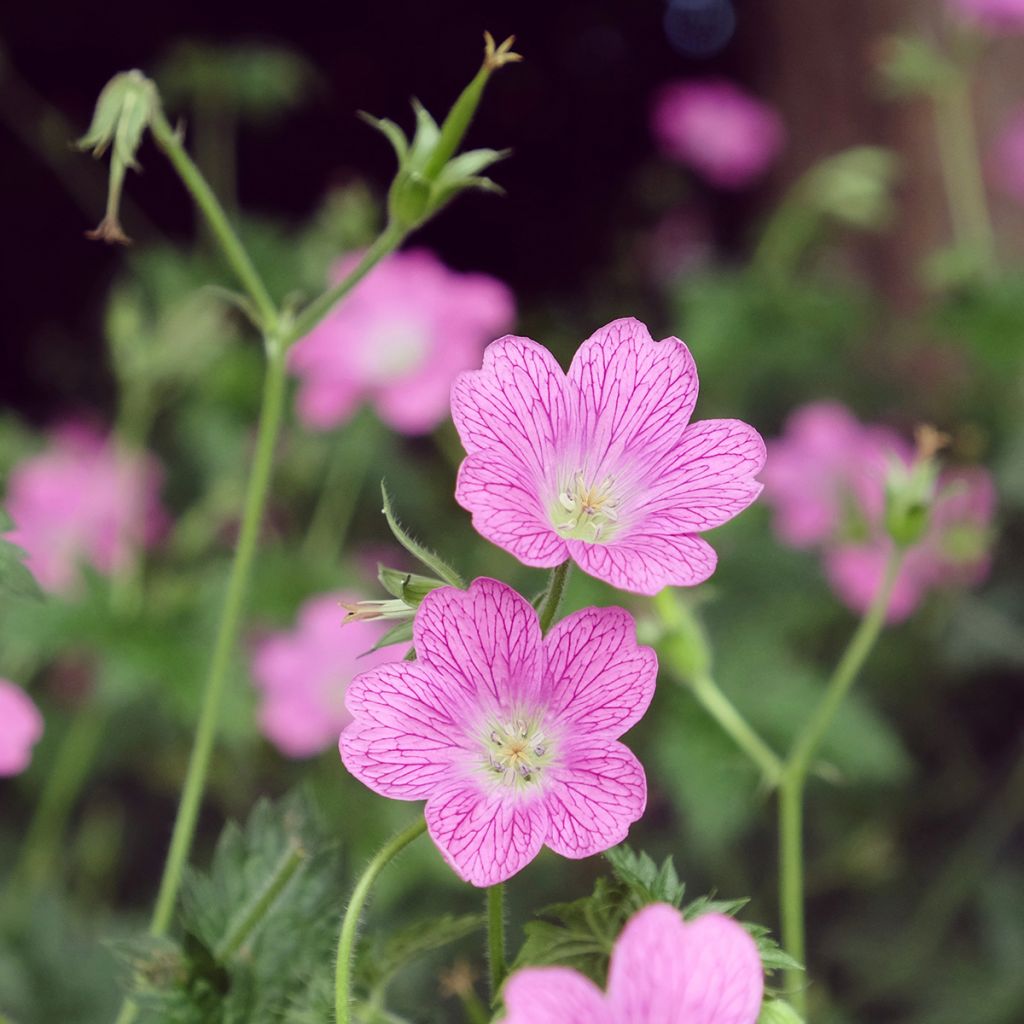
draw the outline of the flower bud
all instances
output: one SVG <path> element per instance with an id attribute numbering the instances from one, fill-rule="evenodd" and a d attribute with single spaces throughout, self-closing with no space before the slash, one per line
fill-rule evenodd
<path id="1" fill-rule="evenodd" d="M 500 187 L 480 172 L 507 155 L 507 151 L 479 149 L 456 155 L 492 73 L 506 64 L 521 61 L 521 56 L 511 51 L 514 36 L 497 46 L 489 33 L 485 33 L 485 59 L 478 73 L 463 91 L 440 126 L 423 106 L 414 100 L 416 127 L 411 142 L 395 122 L 361 113 L 362 118 L 386 136 L 395 151 L 399 166 L 388 196 L 388 210 L 391 223 L 407 231 L 416 228 L 437 212 L 461 191 L 472 188 L 500 192 Z"/>
<path id="2" fill-rule="evenodd" d="M 790 1004 L 782 1000 L 765 1000 L 757 1020 L 757 1024 L 803 1024 L 803 1019 Z"/>
<path id="3" fill-rule="evenodd" d="M 886 494 L 885 523 L 888 534 L 899 547 L 908 548 L 918 543 L 928 530 L 936 497 L 937 484 L 940 468 L 937 455 L 950 439 L 932 426 L 923 425 L 916 430 L 917 452 L 914 460 L 909 466 L 897 460 L 891 461 L 886 478 Z"/>
<path id="4" fill-rule="evenodd" d="M 79 149 L 92 151 L 93 156 L 98 157 L 112 147 L 107 207 L 104 218 L 95 230 L 87 233 L 88 237 L 112 243 L 129 244 L 130 240 L 119 223 L 119 203 L 126 169 L 140 170 L 136 155 L 144 133 L 159 106 L 159 98 L 154 84 L 138 69 L 118 74 L 106 85 L 99 96 L 89 130 L 77 143 Z"/>
<path id="5" fill-rule="evenodd" d="M 805 180 L 806 194 L 814 206 L 822 213 L 854 227 L 869 230 L 883 228 L 892 215 L 892 191 L 898 172 L 897 158 L 889 151 L 881 147 L 861 146 L 851 148 L 823 161 L 813 169 Z"/>

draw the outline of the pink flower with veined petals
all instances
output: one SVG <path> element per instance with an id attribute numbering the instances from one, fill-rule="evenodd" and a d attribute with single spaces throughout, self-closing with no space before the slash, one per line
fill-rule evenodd
<path id="1" fill-rule="evenodd" d="M 697 398 L 698 374 L 687 346 L 674 337 L 655 343 L 644 324 L 628 317 L 601 328 L 580 346 L 566 375 L 546 349 L 526 337 L 506 336 L 487 347 L 482 370 L 461 374 L 452 389 L 452 415 L 467 454 L 458 474 L 456 496 L 481 534 L 529 566 L 552 567 L 571 557 L 584 571 L 624 590 L 653 595 L 666 585 L 692 585 L 707 579 L 715 569 L 716 554 L 697 534 L 727 522 L 756 498 L 762 487 L 754 478 L 764 464 L 765 450 L 761 437 L 750 425 L 729 419 L 689 422 Z"/>
<path id="2" fill-rule="evenodd" d="M 289 369 L 301 379 L 297 400 L 298 417 L 311 429 L 329 429 L 347 421 L 362 401 L 370 402 L 382 420 L 397 431 L 411 435 L 430 432 L 448 416 L 450 384 L 459 372 L 475 365 L 487 340 L 512 325 L 516 313 L 512 293 L 504 284 L 487 275 L 458 273 L 447 268 L 429 251 L 416 249 L 395 254 L 381 261 L 313 331 L 296 344 L 289 355 Z M 344 258 L 332 269 L 332 281 L 341 281 L 358 263 L 361 253 Z"/>
<path id="3" fill-rule="evenodd" d="M 948 0 L 948 5 L 952 14 L 966 22 L 993 33 L 1012 32 L 1024 30 L 1024 0 Z"/>
<path id="4" fill-rule="evenodd" d="M 524 968 L 509 977 L 502 994 L 508 1013 L 502 1024 L 756 1024 L 763 997 L 763 967 L 754 941 L 737 922 L 721 914 L 708 914 L 686 924 L 677 909 L 666 904 L 653 904 L 637 912 L 628 922 L 616 942 L 612 953 L 606 993 L 577 971 L 560 967 Z"/>
<path id="5" fill-rule="evenodd" d="M 460 877 L 476 886 L 489 886 L 509 878 L 531 861 L 544 845 L 569 858 L 582 858 L 605 850 L 621 841 L 646 807 L 646 779 L 640 763 L 618 738 L 641 718 L 652 698 L 657 670 L 655 652 L 637 645 L 633 618 L 620 608 L 588 608 L 564 618 L 542 637 L 536 612 L 524 598 L 502 583 L 487 578 L 475 580 L 466 592 L 445 587 L 427 594 L 413 623 L 417 660 L 382 665 L 358 677 L 348 688 L 346 703 L 355 720 L 340 736 L 340 752 L 347 769 L 376 793 L 396 799 L 425 800 L 428 831 L 444 857 Z"/>
<path id="6" fill-rule="evenodd" d="M 359 601 L 359 595 L 345 592 L 317 596 L 303 603 L 294 629 L 266 635 L 255 644 L 251 661 L 252 678 L 262 695 L 259 720 L 263 733 L 286 757 L 306 759 L 322 752 L 335 744 L 339 731 L 352 720 L 345 707 L 345 689 L 357 674 L 397 656 L 390 647 L 368 653 L 393 623 L 381 620 L 345 622 L 342 604 Z"/>
<path id="7" fill-rule="evenodd" d="M 658 91 L 652 108 L 651 123 L 654 136 L 666 156 L 694 168 L 713 185 L 733 189 L 745 187 L 762 175 L 776 159 L 783 146 L 785 134 L 781 119 L 775 110 L 725 80 L 676 81 Z"/>
<path id="8" fill-rule="evenodd" d="M 112 438 L 105 437 L 86 425 L 70 424 L 55 431 L 49 449 L 18 464 L 10 474 L 6 505 L 16 528 L 4 537 L 27 552 L 25 563 L 45 590 L 58 593 L 73 592 L 79 581 L 79 565 L 85 562 L 104 575 L 112 575 L 128 563 L 140 547 L 153 545 L 163 530 L 167 519 L 158 499 L 163 474 L 155 458 L 147 453 L 119 453 Z"/>
<path id="9" fill-rule="evenodd" d="M 886 476 L 893 462 L 910 466 L 914 453 L 902 437 L 885 427 L 861 424 L 846 408 L 835 402 L 816 402 L 798 409 L 788 418 L 783 437 L 768 443 L 769 456 L 764 473 L 765 501 L 775 509 L 775 529 L 781 540 L 797 548 L 821 548 L 830 585 L 843 602 L 855 611 L 865 612 L 880 589 L 892 545 L 885 528 Z M 950 585 L 972 585 L 987 574 L 995 494 L 990 476 L 980 468 L 947 471 L 940 476 L 928 531 L 922 540 L 907 552 L 893 588 L 887 614 L 888 622 L 901 621 L 912 613 L 929 590 Z"/>
<path id="10" fill-rule="evenodd" d="M 993 182 L 1009 197 L 1019 203 L 1024 204 L 1024 109 L 1019 109 L 1004 127 L 993 148 L 988 163 L 989 174 Z"/>
<path id="11" fill-rule="evenodd" d="M 0 776 L 12 776 L 21 773 L 29 764 L 33 747 L 42 735 L 44 726 L 42 717 L 32 700 L 19 686 L 5 679 L 0 679 Z"/>

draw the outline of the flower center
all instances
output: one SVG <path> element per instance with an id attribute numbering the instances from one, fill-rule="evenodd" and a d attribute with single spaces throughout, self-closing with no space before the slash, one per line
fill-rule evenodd
<path id="1" fill-rule="evenodd" d="M 558 493 L 557 502 L 552 511 L 552 520 L 556 530 L 564 538 L 597 542 L 610 539 L 619 523 L 619 501 L 614 488 L 614 478 L 606 477 L 598 484 L 588 483 L 583 471 L 577 471 L 568 484 Z"/>
<path id="2" fill-rule="evenodd" d="M 489 723 L 492 727 L 486 735 L 483 755 L 486 770 L 506 786 L 519 786 L 539 782 L 543 771 L 551 762 L 550 745 L 538 723 L 521 717 L 508 722 L 501 721 Z"/>
<path id="3" fill-rule="evenodd" d="M 423 325 L 411 320 L 396 319 L 382 324 L 368 336 L 362 353 L 363 371 L 370 382 L 383 385 L 411 374 L 419 369 L 426 360 L 429 349 L 429 335 Z"/>

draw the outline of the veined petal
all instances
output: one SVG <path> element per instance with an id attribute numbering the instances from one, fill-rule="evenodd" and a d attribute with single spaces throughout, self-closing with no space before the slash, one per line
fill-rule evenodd
<path id="1" fill-rule="evenodd" d="M 755 943 L 739 924 L 724 915 L 708 914 L 687 925 L 676 908 L 663 904 L 655 904 L 640 911 L 629 921 L 616 943 L 609 972 L 608 1001 L 615 1020 L 658 1024 L 755 1024 L 763 997 L 763 969 Z"/>
<path id="2" fill-rule="evenodd" d="M 465 706 L 466 696 L 459 685 L 448 682 L 440 674 L 428 673 L 419 663 L 402 661 L 379 666 L 359 676 L 350 684 L 346 693 L 346 705 L 355 719 L 342 733 L 339 744 L 342 761 L 350 772 L 372 790 L 387 797 L 409 800 L 425 799 L 449 778 L 464 734 L 460 713 Z"/>
<path id="3" fill-rule="evenodd" d="M 526 565 L 548 568 L 558 565 L 569 556 L 565 541 L 557 534 L 545 517 L 533 474 L 524 466 L 501 455 L 479 452 L 466 456 L 459 470 L 455 499 L 472 514 L 473 525 L 481 535 L 512 554 Z"/>
<path id="4" fill-rule="evenodd" d="M 577 428 L 591 465 L 611 466 L 625 453 L 644 460 L 675 445 L 691 417 L 699 388 L 695 364 L 686 345 L 674 337 L 655 343 L 645 325 L 632 318 L 623 318 L 601 328 L 578 348 L 568 372 L 569 383 L 575 386 Z"/>
<path id="5" fill-rule="evenodd" d="M 482 370 L 459 374 L 452 387 L 451 400 L 453 420 L 467 453 L 482 452 L 500 455 L 507 461 L 521 466 L 532 473 L 538 483 L 548 475 L 552 456 L 567 432 L 567 387 L 564 373 L 549 351 L 530 339 L 511 335 L 493 342 L 485 351 Z"/>
<path id="6" fill-rule="evenodd" d="M 572 540 L 567 542 L 571 557 L 587 573 L 607 582 L 616 588 L 652 596 L 668 585 L 689 586 L 705 581 L 714 571 L 717 557 L 712 547 L 700 537 L 686 534 L 672 535 L 652 528 L 649 521 L 643 531 L 635 531 L 618 541 L 607 544 L 595 544 Z"/>
<path id="7" fill-rule="evenodd" d="M 486 697 L 485 704 L 493 708 L 513 710 L 517 704 L 534 699 L 539 685 L 542 662 L 541 634 L 536 612 L 524 598 L 509 587 L 493 579 L 481 578 L 474 581 L 466 592 L 448 587 L 437 589 L 428 594 L 421 605 L 414 623 L 414 641 L 419 659 L 429 667 L 434 677 L 443 676 L 456 682 L 466 695 Z"/>
<path id="8" fill-rule="evenodd" d="M 765 464 L 765 446 L 759 432 L 737 419 L 701 420 L 689 425 L 676 445 L 653 467 L 649 495 L 635 513 L 641 517 L 653 511 L 668 516 L 679 534 L 700 532 L 723 524 L 751 504 L 762 490 L 762 485 L 753 478 Z"/>
<path id="9" fill-rule="evenodd" d="M 615 1024 L 601 992 L 589 979 L 571 969 L 559 967 L 539 967 L 520 970 L 510 977 L 503 991 L 503 997 L 508 1013 L 503 1024 Z"/>
<path id="10" fill-rule="evenodd" d="M 501 789 L 482 790 L 467 781 L 453 783 L 430 797 L 426 806 L 425 815 L 429 833 L 447 862 L 463 880 L 477 886 L 491 886 L 512 877 L 535 857 L 543 844 L 547 828 L 547 813 L 542 802 L 535 799 L 517 799 Z"/>
<path id="11" fill-rule="evenodd" d="M 637 645 L 635 620 L 622 608 L 588 608 L 571 614 L 554 625 L 544 642 L 547 659 L 545 686 L 550 688 L 550 708 L 562 720 L 569 722 L 581 733 L 617 738 L 639 720 L 647 709 L 653 696 L 657 671 L 657 659 L 653 649 Z"/>
<path id="12" fill-rule="evenodd" d="M 616 741 L 581 737 L 567 743 L 560 753 L 560 765 L 551 769 L 551 783 L 543 799 L 550 819 L 546 843 L 555 852 L 573 859 L 583 858 L 606 850 L 625 839 L 630 825 L 640 817 L 645 809 L 647 791 L 645 774 L 637 758 L 622 744 Z"/>

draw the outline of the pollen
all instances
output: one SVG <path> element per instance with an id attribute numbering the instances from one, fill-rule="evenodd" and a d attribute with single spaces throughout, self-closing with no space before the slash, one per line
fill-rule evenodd
<path id="1" fill-rule="evenodd" d="M 493 725 L 486 737 L 484 753 L 484 762 L 487 772 L 506 785 L 513 786 L 538 782 L 550 761 L 548 754 L 549 745 L 538 723 L 524 719 L 516 719 L 509 722 L 500 722 Z"/>

